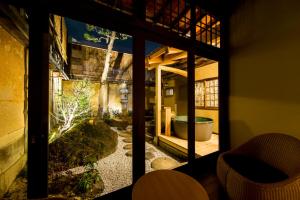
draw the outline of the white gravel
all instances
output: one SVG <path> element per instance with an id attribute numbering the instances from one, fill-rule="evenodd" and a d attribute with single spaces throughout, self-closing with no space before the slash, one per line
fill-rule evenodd
<path id="1" fill-rule="evenodd" d="M 132 157 L 128 157 L 124 154 L 129 150 L 124 150 L 123 147 L 126 143 L 122 141 L 125 138 L 118 136 L 118 143 L 117 150 L 112 154 L 98 161 L 96 167 L 99 171 L 101 177 L 104 182 L 105 189 L 101 195 L 103 195 L 117 190 L 132 184 Z M 150 160 L 146 160 L 146 172 L 152 171 L 151 164 L 151 160 L 152 162 L 155 158 L 162 157 L 167 157 L 171 158 L 171 157 L 162 152 L 153 145 L 146 142 L 146 152 L 150 148 L 155 149 L 151 151 L 155 156 Z M 120 131 L 113 127 L 111 128 L 114 132 L 120 133 Z"/>

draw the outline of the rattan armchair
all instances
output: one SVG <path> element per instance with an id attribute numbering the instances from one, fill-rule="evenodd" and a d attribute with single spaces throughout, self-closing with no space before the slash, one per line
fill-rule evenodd
<path id="1" fill-rule="evenodd" d="M 217 162 L 217 175 L 229 198 L 233 200 L 300 200 L 300 140 L 288 135 L 276 133 L 270 133 L 257 136 L 255 137 L 244 144 L 234 149 L 220 155 Z"/>

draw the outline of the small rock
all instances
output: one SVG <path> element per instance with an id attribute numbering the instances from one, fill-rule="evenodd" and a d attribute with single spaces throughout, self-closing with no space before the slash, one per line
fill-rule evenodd
<path id="1" fill-rule="evenodd" d="M 127 144 L 123 146 L 123 149 L 128 150 L 132 150 L 132 144 Z"/>
<path id="2" fill-rule="evenodd" d="M 153 153 L 157 151 L 153 148 L 151 147 L 147 149 L 148 152 L 152 152 Z"/>
<path id="3" fill-rule="evenodd" d="M 150 160 L 156 156 L 151 152 L 146 152 L 145 156 L 146 160 Z"/>
<path id="4" fill-rule="evenodd" d="M 132 136 L 130 134 L 126 133 L 119 133 L 119 136 L 122 137 L 127 138 L 131 138 Z"/>
<path id="5" fill-rule="evenodd" d="M 129 151 L 124 154 L 127 155 L 125 156 L 132 157 L 132 151 Z"/>
<path id="6" fill-rule="evenodd" d="M 153 161 L 151 163 L 151 168 L 155 169 L 153 170 L 168 169 L 172 169 L 180 165 L 179 164 L 179 163 L 173 159 L 166 157 L 161 157 L 157 158 Z"/>
<path id="7" fill-rule="evenodd" d="M 153 137 L 148 135 L 145 135 L 145 138 L 146 142 L 150 142 L 150 144 L 153 140 Z"/>
<path id="8" fill-rule="evenodd" d="M 122 140 L 124 141 L 122 142 L 128 143 L 132 143 L 132 138 L 126 138 Z"/>
<path id="9" fill-rule="evenodd" d="M 131 131 L 132 130 L 132 126 L 130 125 L 129 124 L 126 128 L 127 131 Z"/>

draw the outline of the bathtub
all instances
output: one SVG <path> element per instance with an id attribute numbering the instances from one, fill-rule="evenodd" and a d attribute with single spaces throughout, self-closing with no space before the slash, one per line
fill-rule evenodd
<path id="1" fill-rule="evenodd" d="M 213 126 L 213 120 L 209 118 L 201 117 L 196 117 L 195 120 L 195 140 L 198 141 L 206 141 L 210 139 L 211 137 Z M 186 139 L 188 138 L 187 133 L 187 116 L 177 116 L 174 120 L 174 128 L 175 136 L 180 137 L 178 138 Z"/>

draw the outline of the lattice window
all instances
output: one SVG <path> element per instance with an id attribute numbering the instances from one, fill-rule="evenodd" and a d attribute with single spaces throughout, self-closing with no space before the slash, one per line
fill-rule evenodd
<path id="1" fill-rule="evenodd" d="M 212 78 L 214 79 L 209 79 L 198 81 L 195 84 L 195 104 L 196 108 L 213 109 L 217 109 L 219 105 L 218 100 L 218 79 L 216 78 Z"/>

